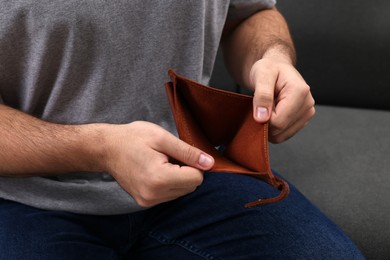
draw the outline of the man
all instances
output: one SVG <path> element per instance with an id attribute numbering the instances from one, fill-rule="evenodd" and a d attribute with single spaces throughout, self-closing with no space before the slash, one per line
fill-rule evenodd
<path id="1" fill-rule="evenodd" d="M 314 102 L 308 86 L 294 67 L 294 49 L 285 21 L 270 1 L 129 1 L 57 1 L 39 0 L 32 3 L 23 0 L 3 2 L 0 8 L 0 95 L 0 198 L 0 251 L 4 259 L 95 259 L 138 258 L 142 259 L 233 258 L 257 259 L 261 257 L 292 257 L 303 258 L 343 256 L 347 258 L 360 257 L 359 252 L 345 235 L 313 206 L 294 187 L 289 198 L 280 203 L 245 210 L 242 205 L 253 198 L 272 196 L 274 190 L 258 180 L 238 175 L 208 172 L 215 160 L 202 151 L 179 140 L 175 135 L 175 128 L 163 87 L 168 68 L 173 68 L 182 75 L 206 84 L 210 78 L 218 45 L 221 41 L 228 69 L 239 84 L 254 90 L 253 115 L 258 122 L 270 122 L 270 141 L 279 143 L 291 137 L 307 123 L 314 114 Z M 169 157 L 186 164 L 181 166 L 170 163 Z"/>

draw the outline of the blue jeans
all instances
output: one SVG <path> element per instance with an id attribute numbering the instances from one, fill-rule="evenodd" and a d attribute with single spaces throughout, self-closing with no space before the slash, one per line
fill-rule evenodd
<path id="1" fill-rule="evenodd" d="M 273 188 L 254 178 L 233 174 L 208 172 L 202 185 L 193 193 L 171 202 L 165 203 L 150 209 L 135 213 L 122 215 L 102 216 L 80 215 L 71 213 L 41 210 L 10 201 L 0 200 L 0 259 L 12 260 L 17 259 L 136 259 L 360 259 L 364 258 L 356 247 L 346 235 L 314 206 L 292 185 L 289 197 L 281 202 L 248 209 L 242 206 L 247 202 L 260 198 L 273 196 L 277 193 Z"/>

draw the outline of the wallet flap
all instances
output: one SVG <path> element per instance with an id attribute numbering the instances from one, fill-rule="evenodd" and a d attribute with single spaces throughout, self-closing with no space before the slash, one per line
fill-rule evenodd
<path id="1" fill-rule="evenodd" d="M 225 156 L 239 162 L 247 168 L 255 171 L 261 174 L 268 174 L 270 178 L 274 178 L 270 168 L 268 152 L 268 124 L 261 124 L 255 121 L 251 112 L 244 115 L 245 119 L 238 130 L 234 137 L 227 146 L 224 152 Z"/>

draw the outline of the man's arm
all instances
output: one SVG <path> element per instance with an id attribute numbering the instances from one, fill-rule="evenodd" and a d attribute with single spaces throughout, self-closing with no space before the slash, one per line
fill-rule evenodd
<path id="1" fill-rule="evenodd" d="M 55 174 L 78 171 L 98 171 L 102 170 L 102 163 L 99 157 L 104 154 L 99 143 L 99 132 L 97 127 L 93 125 L 62 125 L 46 122 L 4 105 L 0 105 L 0 175 L 15 176 L 26 176 Z"/>
<path id="2" fill-rule="evenodd" d="M 286 62 L 295 65 L 295 50 L 293 44 L 286 22 L 280 13 L 274 7 L 273 9 L 261 11 L 244 20 L 227 20 L 223 33 L 222 44 L 225 61 L 228 69 L 237 83 L 243 86 L 254 89 L 249 79 L 250 71 L 254 63 L 262 58 L 268 51 L 270 56 L 272 52 Z"/>
<path id="3" fill-rule="evenodd" d="M 203 181 L 202 171 L 210 169 L 214 163 L 214 159 L 200 150 L 182 141 L 157 125 L 151 123 L 139 121 L 121 125 L 107 124 L 63 125 L 46 122 L 4 105 L 0 105 L 0 176 L 10 176 L 14 177 L 29 176 L 40 176 L 58 174 L 64 174 L 70 172 L 108 172 L 116 179 L 123 189 L 130 193 L 140 206 L 148 207 L 178 198 L 195 190 Z M 170 163 L 173 158 L 189 166 L 181 166 Z"/>
<path id="4" fill-rule="evenodd" d="M 227 21 L 225 27 L 222 39 L 222 46 L 226 65 L 233 78 L 241 85 L 255 91 L 254 96 L 254 117 L 258 122 L 270 122 L 270 141 L 277 143 L 285 141 L 306 125 L 314 114 L 314 101 L 309 87 L 294 67 L 295 61 L 295 53 L 293 43 L 286 23 L 283 17 L 275 8 L 268 10 L 261 11 L 242 21 Z"/>

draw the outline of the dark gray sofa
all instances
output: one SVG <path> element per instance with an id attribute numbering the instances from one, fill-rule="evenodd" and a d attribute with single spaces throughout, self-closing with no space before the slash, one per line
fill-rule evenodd
<path id="1" fill-rule="evenodd" d="M 294 184 L 316 205 L 339 225 L 352 239 L 368 259 L 390 259 L 390 1 L 341 1 L 333 0 L 323 1 L 315 0 L 307 1 L 299 0 L 291 1 L 279 0 L 278 7 L 287 19 L 295 42 L 298 55 L 298 68 L 310 86 L 317 103 L 316 109 L 317 113 L 309 125 L 293 138 L 282 144 L 270 146 L 271 166 Z M 210 86 L 234 90 L 235 86 L 224 69 L 221 56 L 219 56 Z"/>

